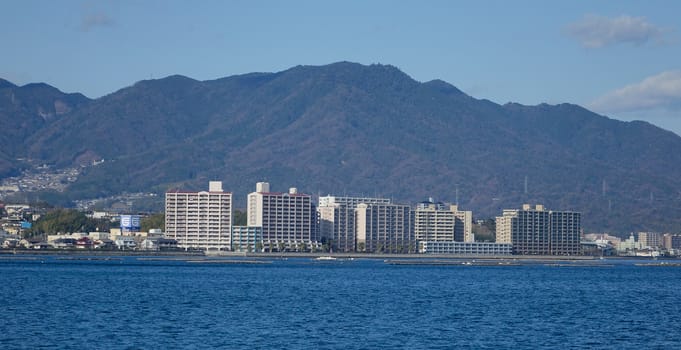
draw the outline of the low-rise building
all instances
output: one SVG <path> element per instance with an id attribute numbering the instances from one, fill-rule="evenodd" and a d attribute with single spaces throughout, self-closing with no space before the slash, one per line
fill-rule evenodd
<path id="1" fill-rule="evenodd" d="M 450 254 L 457 255 L 480 256 L 508 256 L 512 254 L 512 245 L 508 243 L 476 242 L 439 241 L 419 241 L 419 253 L 426 254 Z"/>
<path id="2" fill-rule="evenodd" d="M 145 250 L 159 251 L 160 250 L 170 250 L 177 249 L 178 244 L 177 240 L 160 237 L 148 237 L 142 241 L 139 247 L 140 249 Z"/>
<path id="3" fill-rule="evenodd" d="M 114 242 L 114 243 L 118 249 L 125 250 L 135 249 L 137 247 L 137 243 L 133 237 L 129 236 L 118 236 Z"/>
<path id="4" fill-rule="evenodd" d="M 262 227 L 254 226 L 232 226 L 232 251 L 249 252 L 253 252 L 255 251 L 262 252 L 263 248 L 262 239 Z"/>

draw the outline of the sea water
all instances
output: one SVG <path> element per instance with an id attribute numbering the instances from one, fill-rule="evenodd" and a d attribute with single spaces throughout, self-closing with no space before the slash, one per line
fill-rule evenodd
<path id="1" fill-rule="evenodd" d="M 261 259 L 252 264 L 191 262 L 186 259 L 150 259 L 123 257 L 108 259 L 68 259 L 49 257 L 0 258 L 0 348 L 5 349 L 79 349 L 401 349 L 532 349 L 587 348 L 610 349 L 681 349 L 681 267 L 637 266 L 631 262 L 597 265 L 536 263 L 517 266 L 454 265 L 450 266 L 390 265 L 381 260 L 368 259 L 321 261 L 310 259 Z"/>

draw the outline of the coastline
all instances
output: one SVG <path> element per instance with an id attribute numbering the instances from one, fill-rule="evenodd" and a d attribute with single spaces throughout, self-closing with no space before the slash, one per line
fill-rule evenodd
<path id="1" fill-rule="evenodd" d="M 64 256 L 92 256 L 96 257 L 113 256 L 125 256 L 140 257 L 149 256 L 168 257 L 219 258 L 261 258 L 265 259 L 288 258 L 312 258 L 329 257 L 337 259 L 390 259 L 413 260 L 451 259 L 506 260 L 562 261 L 588 261 L 601 260 L 597 256 L 563 256 L 529 255 L 482 256 L 466 255 L 442 254 L 393 254 L 359 253 L 300 252 L 268 253 L 252 253 L 223 251 L 206 254 L 202 251 L 185 251 L 181 250 L 165 251 L 121 250 L 41 250 L 19 249 L 0 249 L 0 256 L 41 256 L 45 255 Z M 629 260 L 653 260 L 649 257 L 612 256 L 604 259 Z M 658 258 L 662 260 L 679 260 L 679 258 Z"/>

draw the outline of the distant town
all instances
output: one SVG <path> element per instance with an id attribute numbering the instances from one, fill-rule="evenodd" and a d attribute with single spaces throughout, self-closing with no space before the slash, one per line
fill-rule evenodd
<path id="1" fill-rule="evenodd" d="M 681 235 L 655 232 L 636 232 L 625 239 L 604 233 L 584 233 L 581 223 L 583 213 L 547 208 L 540 204 L 519 204 L 518 208 L 505 209 L 493 220 L 474 220 L 473 213 L 454 204 L 439 202 L 431 198 L 415 204 L 400 204 L 386 198 L 356 197 L 327 195 L 318 197 L 315 203 L 312 195 L 301 193 L 294 187 L 282 192 L 272 191 L 268 182 L 259 182 L 248 196 L 246 211 L 234 210 L 232 192 L 224 190 L 221 181 L 210 181 L 205 191 L 169 190 L 165 195 L 165 214 L 143 229 L 141 223 L 149 218 L 148 214 L 90 211 L 85 214 L 88 218 L 110 224 L 97 226 L 93 231 L 61 232 L 56 225 L 36 225 L 46 218 L 47 211 L 27 204 L 0 204 L 0 248 L 14 250 L 78 250 L 183 251 L 202 252 L 206 254 L 307 252 L 314 253 L 364 253 L 441 255 L 483 257 L 536 256 L 617 256 L 678 257 L 681 249 Z M 68 171 L 62 178 L 42 177 L 56 183 L 69 182 Z"/>

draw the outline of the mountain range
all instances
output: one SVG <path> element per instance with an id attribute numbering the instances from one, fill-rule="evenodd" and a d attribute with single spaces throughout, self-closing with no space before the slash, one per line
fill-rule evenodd
<path id="1" fill-rule="evenodd" d="M 519 207 L 524 203 L 540 203 L 553 210 L 575 210 L 583 212 L 583 226 L 588 232 L 681 231 L 681 137 L 643 121 L 625 122 L 601 116 L 574 104 L 525 106 L 515 103 L 501 105 L 472 97 L 444 81 L 419 82 L 392 66 L 341 62 L 322 66 L 297 66 L 278 73 L 251 73 L 202 82 L 179 75 L 144 81 L 92 100 L 78 93 L 67 94 L 43 83 L 18 86 L 0 78 L 0 178 L 16 175 L 33 164 L 46 163 L 60 169 L 103 159 L 102 165 L 85 167 L 80 177 L 61 196 L 70 200 L 141 191 L 164 192 L 171 188 L 206 189 L 209 180 L 223 180 L 225 189 L 235 192 L 236 207 L 245 207 L 245 194 L 254 190 L 256 181 L 269 181 L 274 190 L 286 191 L 289 186 L 311 194 L 384 196 L 409 204 L 429 198 L 456 203 L 479 218 L 499 216 L 502 209 Z"/>

